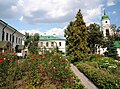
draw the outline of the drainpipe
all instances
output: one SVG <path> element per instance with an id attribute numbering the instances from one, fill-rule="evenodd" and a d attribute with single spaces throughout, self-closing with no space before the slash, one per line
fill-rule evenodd
<path id="1" fill-rule="evenodd" d="M 12 49 L 13 47 L 13 36 L 16 32 L 18 30 L 15 30 L 12 34 Z M 15 40 L 14 39 L 14 41 L 15 41 Z"/>
<path id="2" fill-rule="evenodd" d="M 2 41 L 4 41 L 4 34 L 5 32 L 4 31 L 7 26 L 7 24 L 5 24 L 4 28 L 2 30 Z"/>

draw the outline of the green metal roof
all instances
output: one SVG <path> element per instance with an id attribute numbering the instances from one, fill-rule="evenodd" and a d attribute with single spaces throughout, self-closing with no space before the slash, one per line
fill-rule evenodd
<path id="1" fill-rule="evenodd" d="M 104 16 L 102 16 L 102 20 L 105 19 L 109 19 L 109 17 L 110 16 L 106 15 L 105 9 L 104 11 Z"/>
<path id="2" fill-rule="evenodd" d="M 103 17 L 102 15 L 102 20 L 105 19 L 109 19 L 109 16 L 108 15 L 104 15 Z"/>
<path id="3" fill-rule="evenodd" d="M 40 36 L 40 40 L 66 40 L 64 39 L 53 36 Z"/>
<path id="4" fill-rule="evenodd" d="M 116 48 L 120 48 L 120 41 L 115 41 L 114 44 Z"/>

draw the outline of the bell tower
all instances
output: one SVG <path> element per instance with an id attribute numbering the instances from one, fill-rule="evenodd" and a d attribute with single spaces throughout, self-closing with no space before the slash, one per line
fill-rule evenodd
<path id="1" fill-rule="evenodd" d="M 110 20 L 108 14 L 107 16 L 105 11 L 104 9 L 104 14 L 101 19 L 102 23 L 102 26 L 101 30 L 103 33 L 104 37 L 106 37 L 113 34 L 110 24 Z"/>

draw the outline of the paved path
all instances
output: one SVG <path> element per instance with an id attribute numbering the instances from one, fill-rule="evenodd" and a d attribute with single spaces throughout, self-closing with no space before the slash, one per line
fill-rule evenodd
<path id="1" fill-rule="evenodd" d="M 76 77 L 77 75 L 79 80 L 80 78 L 81 84 L 83 84 L 84 85 L 86 89 L 98 89 L 86 76 L 77 69 L 77 67 L 72 64 L 71 65 L 71 69 L 74 73 L 75 75 L 76 73 Z"/>

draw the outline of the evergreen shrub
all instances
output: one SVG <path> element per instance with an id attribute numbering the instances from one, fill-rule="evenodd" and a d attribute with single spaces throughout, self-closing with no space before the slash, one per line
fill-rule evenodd
<path id="1" fill-rule="evenodd" d="M 110 75 L 107 71 L 101 70 L 98 69 L 85 63 L 79 63 L 77 66 L 79 70 L 85 74 L 99 89 L 120 89 L 120 80 L 114 76 Z"/>

